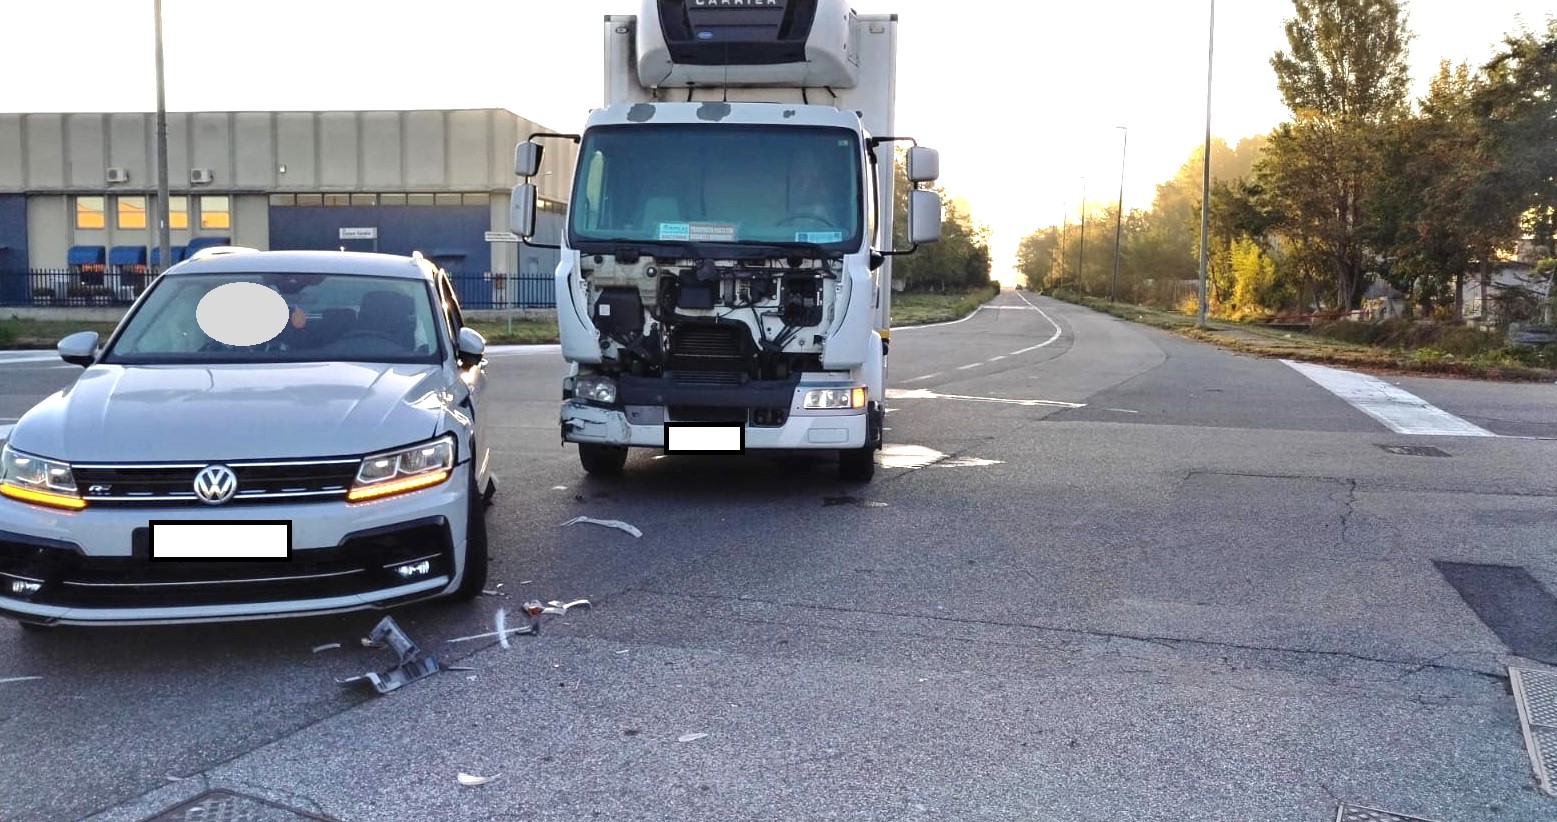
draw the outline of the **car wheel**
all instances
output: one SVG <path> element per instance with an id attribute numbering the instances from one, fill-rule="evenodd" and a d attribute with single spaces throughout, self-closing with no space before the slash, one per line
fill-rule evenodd
<path id="1" fill-rule="evenodd" d="M 453 596 L 461 600 L 473 599 L 480 596 L 488 578 L 489 553 L 488 548 L 488 529 L 483 495 L 478 488 L 473 475 L 469 481 L 467 523 L 465 542 L 466 546 L 462 581 Z"/>
<path id="2" fill-rule="evenodd" d="M 628 448 L 624 446 L 616 446 L 583 443 L 579 444 L 579 454 L 582 467 L 587 473 L 597 476 L 619 476 L 623 471 L 628 454 Z"/>

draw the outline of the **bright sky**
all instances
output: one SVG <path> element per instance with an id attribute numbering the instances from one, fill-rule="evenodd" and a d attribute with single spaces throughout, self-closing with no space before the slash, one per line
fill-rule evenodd
<path id="1" fill-rule="evenodd" d="M 974 219 L 992 227 L 996 276 L 1008 279 L 1016 242 L 1027 232 L 1078 212 L 1083 189 L 1093 203 L 1111 203 L 1119 194 L 1122 125 L 1130 130 L 1124 168 L 1126 209 L 1148 206 L 1156 183 L 1169 179 L 1204 137 L 1209 0 L 1093 0 L 1089 2 L 934 2 L 930 0 L 853 0 L 859 12 L 896 12 L 900 15 L 898 132 L 942 151 L 942 186 L 971 203 Z M 638 0 L 264 0 L 163 0 L 167 107 L 173 111 L 503 107 L 553 129 L 574 130 L 601 97 L 601 17 L 607 13 L 637 13 Z M 71 0 L 8 3 L 8 40 L 0 55 L 0 111 L 154 111 L 153 0 Z M 1282 22 L 1292 15 L 1291 0 L 1223 0 L 1216 8 L 1212 131 L 1230 141 L 1268 130 L 1286 118 L 1268 59 L 1285 45 Z M 1408 0 L 1413 86 L 1420 95 L 1440 58 L 1479 63 L 1491 56 L 1503 34 L 1557 16 L 1557 0 Z"/>

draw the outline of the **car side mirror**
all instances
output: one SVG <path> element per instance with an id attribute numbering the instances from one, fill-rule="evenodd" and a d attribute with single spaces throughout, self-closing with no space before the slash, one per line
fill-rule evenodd
<path id="1" fill-rule="evenodd" d="M 486 342 L 480 333 L 469 327 L 462 327 L 459 331 L 457 337 L 457 362 L 461 368 L 468 368 L 477 365 L 483 360 Z"/>
<path id="2" fill-rule="evenodd" d="M 68 363 L 85 367 L 91 366 L 96 360 L 99 335 L 94 331 L 82 331 L 67 336 L 60 340 L 57 346 L 58 352 L 62 360 Z"/>

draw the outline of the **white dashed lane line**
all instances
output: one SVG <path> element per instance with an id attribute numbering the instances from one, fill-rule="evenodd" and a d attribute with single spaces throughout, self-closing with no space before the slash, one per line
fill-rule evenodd
<path id="1" fill-rule="evenodd" d="M 1398 387 L 1371 376 L 1309 363 L 1281 360 L 1286 364 L 1338 397 L 1397 433 L 1410 435 L 1494 437 L 1498 435 L 1455 416 Z"/>
<path id="2" fill-rule="evenodd" d="M 966 370 L 978 367 L 984 363 L 973 363 L 961 366 L 960 366 L 955 370 Z"/>
<path id="3" fill-rule="evenodd" d="M 927 380 L 942 376 L 942 371 L 905 380 L 904 383 L 909 383 Z"/>

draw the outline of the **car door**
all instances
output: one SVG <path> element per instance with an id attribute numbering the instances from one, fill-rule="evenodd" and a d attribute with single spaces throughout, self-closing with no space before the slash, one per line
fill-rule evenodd
<path id="1" fill-rule="evenodd" d="M 490 451 L 485 415 L 481 411 L 481 400 L 486 388 L 486 360 L 484 356 L 479 364 L 466 368 L 460 368 L 461 383 L 466 387 L 466 395 L 461 404 L 471 416 L 473 439 L 479 452 L 474 454 L 478 476 L 485 480 Z M 457 352 L 459 331 L 463 326 L 463 318 L 455 291 L 446 274 L 440 270 L 438 277 L 438 291 L 451 342 Z"/>

